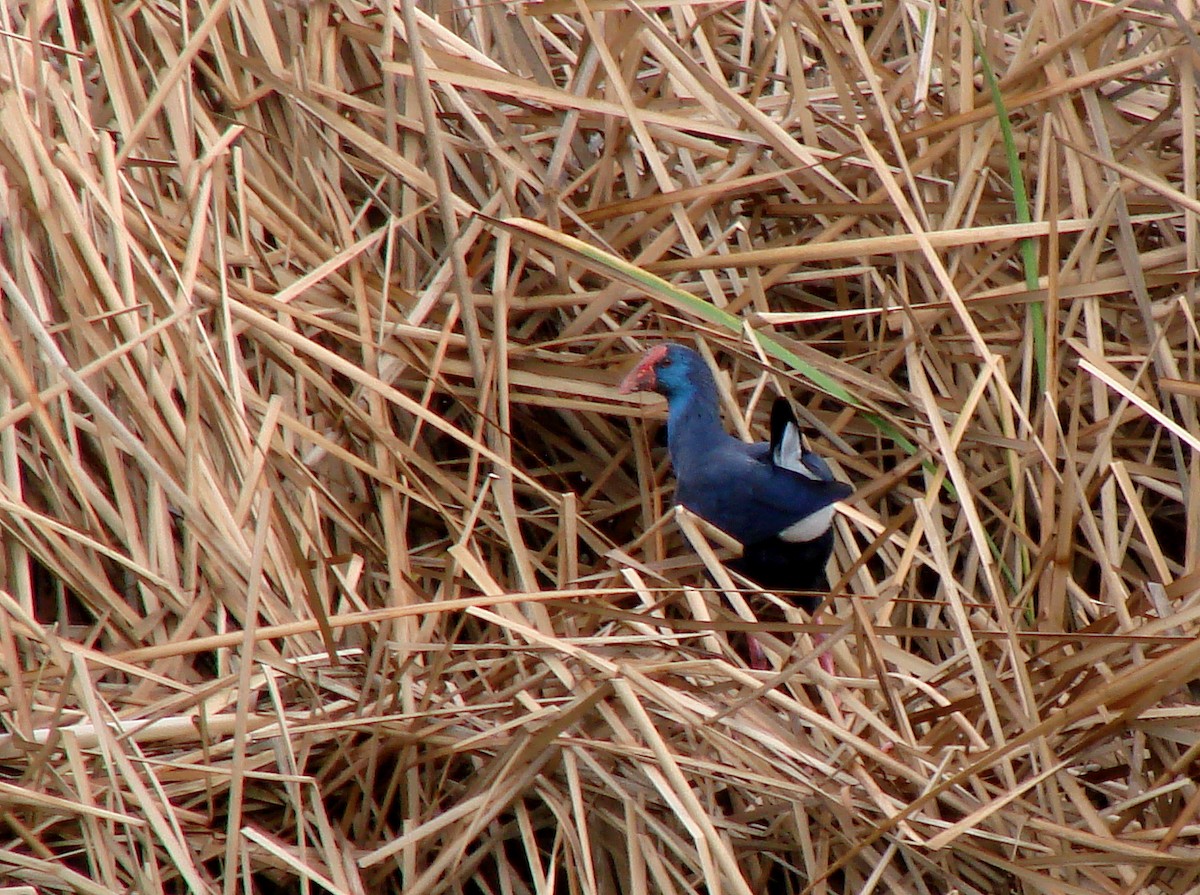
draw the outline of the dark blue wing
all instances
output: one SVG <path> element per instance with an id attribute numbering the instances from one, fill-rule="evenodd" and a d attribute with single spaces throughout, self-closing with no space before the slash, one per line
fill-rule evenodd
<path id="1" fill-rule="evenodd" d="M 833 504 L 849 495 L 852 489 L 837 481 L 808 477 L 775 465 L 762 445 L 745 445 L 731 438 L 708 452 L 704 463 L 692 466 L 677 478 L 677 501 L 746 545 L 773 537 L 807 541 L 828 529 L 832 513 L 826 513 Z M 800 536 L 788 538 L 788 531 Z"/>

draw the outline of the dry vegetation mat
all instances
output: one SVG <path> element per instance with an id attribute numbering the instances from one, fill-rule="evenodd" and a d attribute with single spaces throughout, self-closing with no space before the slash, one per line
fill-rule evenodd
<path id="1" fill-rule="evenodd" d="M 1188 893 L 1200 885 L 1200 519 L 1197 130 L 1198 24 L 1190 2 L 723 2 L 600 0 L 373 5 L 348 2 L 84 0 L 6 5 L 0 13 L 0 289 L 0 675 L 0 880 L 44 892 L 765 893 Z M 732 578 L 719 561 L 729 548 L 673 507 L 657 397 L 620 398 L 614 386 L 643 348 L 664 337 L 696 346 L 721 372 L 722 407 L 733 430 L 762 438 L 772 397 L 789 393 L 816 445 L 857 493 L 838 511 L 831 594 L 819 621 Z M 750 630 L 773 667 L 757 671 L 745 659 Z"/>

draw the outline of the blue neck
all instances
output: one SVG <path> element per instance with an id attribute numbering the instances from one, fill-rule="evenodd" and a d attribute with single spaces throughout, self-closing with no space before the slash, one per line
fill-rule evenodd
<path id="1" fill-rule="evenodd" d="M 677 473 L 681 467 L 686 467 L 729 438 L 722 425 L 717 404 L 716 395 L 701 388 L 694 388 L 676 396 L 669 402 L 668 427 L 668 448 Z"/>

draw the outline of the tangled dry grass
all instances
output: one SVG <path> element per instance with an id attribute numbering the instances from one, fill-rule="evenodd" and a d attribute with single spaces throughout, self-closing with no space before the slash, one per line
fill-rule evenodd
<path id="1" fill-rule="evenodd" d="M 8 4 L 0 14 L 0 168 L 4 242 L 0 328 L 0 527 L 3 531 L 0 879 L 44 892 L 766 893 L 1187 893 L 1199 886 L 1200 464 L 1197 418 L 1197 23 L 1190 2 L 784 2 L 300 3 L 224 0 L 194 4 Z M 821 450 L 858 490 L 838 516 L 833 595 L 822 618 L 835 674 L 815 662 L 812 619 L 729 578 L 697 521 L 672 511 L 657 403 L 622 400 L 612 387 L 640 349 L 660 337 L 695 343 L 720 369 L 729 425 L 759 437 L 772 395 L 791 393 Z M 747 630 L 768 648 L 773 671 L 747 669 L 737 646 Z"/>

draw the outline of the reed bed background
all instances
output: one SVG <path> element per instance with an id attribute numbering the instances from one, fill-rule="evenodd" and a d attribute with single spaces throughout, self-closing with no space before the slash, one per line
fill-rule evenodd
<path id="1" fill-rule="evenodd" d="M 1184 893 L 1199 887 L 1200 469 L 1197 417 L 1197 22 L 1189 2 L 621 2 L 371 4 L 229 0 L 191 4 L 85 1 L 4 6 L 0 106 L 4 300 L 0 323 L 0 527 L 3 531 L 0 880 L 41 892 L 768 893 Z M 718 368 L 730 428 L 760 438 L 772 396 L 791 394 L 817 447 L 858 490 L 842 509 L 822 624 L 729 578 L 698 521 L 672 510 L 658 399 L 619 398 L 614 385 L 643 348 L 664 337 L 697 346 Z M 746 667 L 745 631 L 765 645 L 773 670 Z M 832 676 L 814 658 L 815 631 L 834 655 Z"/>

